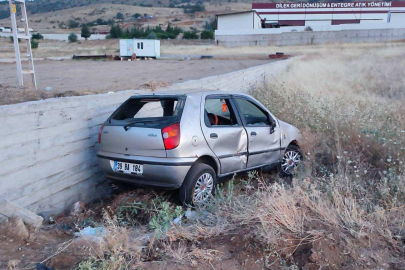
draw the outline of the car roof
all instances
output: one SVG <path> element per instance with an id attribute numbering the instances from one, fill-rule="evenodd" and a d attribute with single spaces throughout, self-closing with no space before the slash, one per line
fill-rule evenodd
<path id="1" fill-rule="evenodd" d="M 208 95 L 213 94 L 225 94 L 229 95 L 234 94 L 244 95 L 246 94 L 236 92 L 226 91 L 207 89 L 168 89 L 170 90 L 157 91 L 157 92 L 141 94 L 133 96 L 134 97 L 138 97 L 144 95 L 150 96 L 153 95 L 165 96 L 166 95 L 170 96 L 177 95 L 196 96 L 200 96 L 204 94 Z"/>

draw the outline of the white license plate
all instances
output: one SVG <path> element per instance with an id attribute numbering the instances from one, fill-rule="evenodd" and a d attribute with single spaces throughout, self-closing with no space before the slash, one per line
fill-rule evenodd
<path id="1" fill-rule="evenodd" d="M 117 161 L 110 161 L 113 171 L 118 172 L 120 172 L 130 174 L 143 174 L 143 165 L 130 163 L 123 162 Z"/>

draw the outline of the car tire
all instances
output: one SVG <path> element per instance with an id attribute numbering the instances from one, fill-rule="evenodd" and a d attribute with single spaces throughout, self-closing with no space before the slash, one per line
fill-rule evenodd
<path id="1" fill-rule="evenodd" d="M 293 145 L 289 145 L 286 149 L 283 156 L 280 167 L 281 176 L 285 176 L 290 177 L 294 175 L 293 169 L 295 169 L 303 159 L 303 155 L 301 151 L 297 146 Z M 289 165 L 288 164 L 289 161 L 293 163 Z M 287 169 L 288 165 L 290 167 Z M 297 155 L 296 159 L 295 155 Z"/>
<path id="2" fill-rule="evenodd" d="M 210 166 L 204 163 L 197 163 L 192 166 L 179 190 L 178 198 L 181 204 L 188 205 L 194 205 L 202 202 L 209 198 L 215 191 L 215 187 L 217 183 L 216 175 L 214 169 Z M 196 190 L 200 190 L 200 193 L 196 194 Z M 201 200 L 197 200 L 197 199 L 201 197 Z"/>

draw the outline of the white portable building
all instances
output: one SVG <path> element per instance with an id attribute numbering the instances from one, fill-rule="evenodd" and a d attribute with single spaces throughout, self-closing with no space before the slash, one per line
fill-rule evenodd
<path id="1" fill-rule="evenodd" d="M 129 57 L 133 55 L 133 53 L 135 53 L 137 57 L 147 57 L 160 58 L 160 40 L 137 39 L 121 39 L 120 42 L 120 56 L 123 57 Z"/>
<path id="2" fill-rule="evenodd" d="M 0 27 L 0 32 L 11 33 L 12 31 L 12 29 L 10 28 Z"/>

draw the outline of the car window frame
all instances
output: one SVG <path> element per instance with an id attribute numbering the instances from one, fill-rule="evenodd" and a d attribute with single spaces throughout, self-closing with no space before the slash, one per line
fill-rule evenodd
<path id="1" fill-rule="evenodd" d="M 254 100 L 245 96 L 235 95 L 233 95 L 232 98 L 234 103 L 237 108 L 238 114 L 242 122 L 244 127 L 268 127 L 273 128 L 277 125 L 275 120 L 269 112 Z M 269 125 L 247 125 L 246 120 L 237 102 L 236 103 L 236 99 L 240 99 L 245 100 L 252 103 L 254 105 L 258 107 L 267 117 L 269 121 Z"/>
<path id="2" fill-rule="evenodd" d="M 207 128 L 239 128 L 243 126 L 243 124 L 242 120 L 241 120 L 238 112 L 237 111 L 236 105 L 231 95 L 215 94 L 213 95 L 207 95 L 204 100 L 203 109 L 203 116 L 202 121 Z M 237 125 L 229 126 L 231 125 L 211 126 L 207 126 L 205 122 L 205 104 L 207 99 L 228 99 L 230 103 L 237 122 Z"/>

